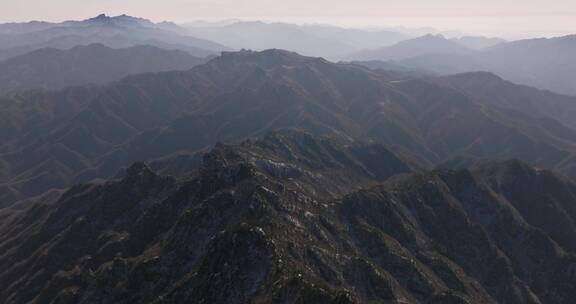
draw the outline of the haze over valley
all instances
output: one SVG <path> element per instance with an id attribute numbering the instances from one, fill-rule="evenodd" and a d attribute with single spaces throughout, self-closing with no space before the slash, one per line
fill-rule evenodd
<path id="1" fill-rule="evenodd" d="M 32 10 L 23 10 L 26 1 L 0 5 L 0 70 L 0 303 L 223 303 L 349 304 L 394 303 L 572 303 L 576 295 L 576 33 L 565 18 L 576 10 L 571 2 L 559 0 L 557 12 L 539 1 L 521 6 L 514 0 L 469 4 L 440 0 L 434 8 L 418 0 L 390 2 L 385 13 L 380 2 L 276 3 L 248 0 L 237 3 L 185 1 L 101 2 L 42 4 Z M 555 21 L 539 26 L 533 21 L 544 16 L 557 16 Z M 505 16 L 522 21 L 514 26 L 498 18 Z M 503 22 L 476 22 L 487 16 Z M 455 22 L 470 17 L 469 24 Z"/>

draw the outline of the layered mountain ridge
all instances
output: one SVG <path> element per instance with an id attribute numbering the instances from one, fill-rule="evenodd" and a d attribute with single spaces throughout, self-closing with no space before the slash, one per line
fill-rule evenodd
<path id="1" fill-rule="evenodd" d="M 571 97 L 552 95 L 545 92 L 530 95 L 531 103 L 523 103 L 524 89 L 494 77 L 496 84 L 511 92 L 499 96 L 510 99 L 508 105 L 461 85 L 475 80 L 476 74 L 457 75 L 452 78 L 433 78 L 393 72 L 373 71 L 357 65 L 332 63 L 320 58 L 305 57 L 281 50 L 270 50 L 261 52 L 246 51 L 225 53 L 207 63 L 184 72 L 153 73 L 131 76 L 112 84 L 94 88 L 70 88 L 55 92 L 23 92 L 4 98 L 0 115 L 4 117 L 1 138 L 5 144 L 0 148 L 1 196 L 5 206 L 55 188 L 64 188 L 73 183 L 114 176 L 120 168 L 138 160 L 153 160 L 184 151 L 198 151 L 209 147 L 219 141 L 232 142 L 264 134 L 274 129 L 299 128 L 317 135 L 330 135 L 344 141 L 359 139 L 381 143 L 423 167 L 432 167 L 458 157 L 473 159 L 498 159 L 517 158 L 541 167 L 554 169 L 569 176 L 575 176 L 574 158 L 576 134 L 568 115 L 574 111 Z"/>
<path id="2" fill-rule="evenodd" d="M 500 43 L 480 50 L 470 49 L 465 49 L 455 41 L 438 36 L 431 36 L 427 36 L 400 42 L 395 45 L 372 51 L 358 53 L 349 58 L 353 60 L 359 60 L 372 61 L 376 60 L 389 61 L 394 65 L 406 69 L 430 72 L 444 75 L 467 72 L 488 71 L 496 74 L 510 81 L 556 92 L 561 94 L 576 95 L 576 88 L 572 80 L 576 65 L 573 54 L 576 49 L 576 35 L 548 38 L 529 39 Z"/>
<path id="3" fill-rule="evenodd" d="M 187 70 L 198 64 L 203 63 L 203 59 L 192 56 L 185 52 L 176 50 L 170 51 L 151 46 L 137 46 L 121 49 L 113 49 L 101 44 L 93 44 L 84 46 L 77 46 L 68 50 L 64 50 L 48 48 L 40 49 L 24 55 L 14 57 L 0 63 L 0 90 L 5 92 L 29 89 L 61 89 L 66 87 L 93 84 L 102 84 L 118 80 L 132 74 L 179 70 Z"/>
<path id="4" fill-rule="evenodd" d="M 103 302 L 126 303 L 203 303 L 497 303 L 569 303 L 574 296 L 576 256 L 570 250 L 574 245 L 574 230 L 559 229 L 555 214 L 564 214 L 568 225 L 573 225 L 576 185 L 547 171 L 535 169 L 518 161 L 494 162 L 479 165 L 473 170 L 447 170 L 413 173 L 413 167 L 383 147 L 358 143 L 339 144 L 339 140 L 318 137 L 299 131 L 282 131 L 235 145 L 219 144 L 203 155 L 198 167 L 177 178 L 158 176 L 143 162 L 132 164 L 121 179 L 98 184 L 74 186 L 52 204 L 36 204 L 25 210 L 7 216 L 0 230 L 2 301 L 6 303 L 98 303 Z M 517 190 L 529 182 L 539 197 L 519 196 Z"/>
<path id="5" fill-rule="evenodd" d="M 361 49 L 379 47 L 394 44 L 411 36 L 392 30 L 365 30 L 323 25 L 302 25 L 283 23 L 270 23 L 258 21 L 249 22 L 245 21 L 222 26 L 220 25 L 186 26 L 193 35 L 218 42 L 239 49 L 266 50 L 272 48 L 279 48 L 297 52 L 304 55 L 313 56 L 321 56 L 331 59 L 340 59 L 351 53 Z"/>
<path id="6" fill-rule="evenodd" d="M 471 53 L 471 49 L 467 48 L 456 41 L 450 40 L 441 35 L 435 35 L 429 34 L 424 36 L 398 42 L 397 44 L 391 46 L 383 47 L 375 50 L 363 51 L 350 56 L 355 60 L 373 60 L 377 59 L 382 60 L 401 60 L 426 55 L 440 54 L 453 55 L 461 55 Z"/>
<path id="7" fill-rule="evenodd" d="M 273 48 L 265 51 L 228 52 L 188 69 L 178 63 L 192 56 L 179 51 L 171 52 L 181 70 L 130 75 L 111 83 L 50 90 L 19 90 L 0 96 L 0 285 L 1 303 L 323 303 L 330 304 L 363 303 L 570 303 L 576 295 L 576 173 L 576 98 L 512 83 L 488 72 L 472 72 L 440 77 L 406 70 L 370 69 L 357 64 L 339 63 Z M 140 51 L 153 57 L 169 52 L 145 45 L 119 51 L 99 44 L 68 50 L 41 50 L 40 55 L 74 62 L 71 54 L 123 53 L 117 65 L 126 71 Z M 125 16 L 99 16 L 83 23 L 119 27 L 149 27 L 148 21 Z M 31 62 L 25 55 L 11 62 Z"/>
<path id="8" fill-rule="evenodd" d="M 576 97 L 574 84 L 576 36 L 510 41 L 451 32 L 415 36 L 440 32 L 430 28 L 347 28 L 329 25 L 239 21 L 199 22 L 182 25 L 129 16 L 100 15 L 84 20 L 0 24 L 0 304 L 98 304 L 102 303 L 293 304 L 491 304 L 495 303 L 570 304 L 576 297 Z M 344 58 L 363 61 L 333 62 Z"/>
<path id="9" fill-rule="evenodd" d="M 67 21 L 59 23 L 38 22 L 7 24 L 0 24 L 0 60 L 4 60 L 43 48 L 69 49 L 81 45 L 88 45 L 98 43 L 114 48 L 126 48 L 141 45 L 149 45 L 166 49 L 175 49 L 187 52 L 194 56 L 200 57 L 211 56 L 229 48 L 220 44 L 207 40 L 197 38 L 190 35 L 182 28 L 170 22 L 154 23 L 145 19 L 124 15 L 111 17 L 102 14 L 96 17 L 79 21 Z"/>

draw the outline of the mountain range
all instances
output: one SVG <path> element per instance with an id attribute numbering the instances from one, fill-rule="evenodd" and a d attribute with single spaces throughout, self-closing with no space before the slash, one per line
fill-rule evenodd
<path id="1" fill-rule="evenodd" d="M 410 39 L 411 35 L 391 30 L 369 30 L 346 28 L 324 25 L 302 25 L 283 23 L 270 23 L 258 21 L 250 22 L 241 21 L 223 25 L 200 25 L 196 24 L 185 27 L 195 36 L 214 41 L 230 46 L 236 49 L 248 49 L 260 51 L 265 49 L 278 48 L 293 51 L 305 55 L 323 57 L 335 60 L 341 59 L 350 54 L 361 50 L 392 45 L 403 40 Z"/>
<path id="2" fill-rule="evenodd" d="M 381 60 L 385 61 L 392 60 L 402 60 L 420 56 L 440 54 L 447 55 L 462 55 L 473 52 L 472 50 L 462 45 L 456 41 L 450 40 L 441 35 L 434 35 L 430 34 L 423 36 L 398 42 L 397 44 L 390 46 L 383 47 L 373 50 L 362 51 L 350 56 L 350 58 L 358 61 Z"/>
<path id="3" fill-rule="evenodd" d="M 93 84 L 102 84 L 118 80 L 132 74 L 179 70 L 187 70 L 205 60 L 195 57 L 184 51 L 172 50 L 166 50 L 151 46 L 137 46 L 121 49 L 113 49 L 98 43 L 85 46 L 77 46 L 68 50 L 64 50 L 49 48 L 40 49 L 24 55 L 14 57 L 0 63 L 0 91 L 8 92 L 17 90 L 34 89 L 61 89 L 66 87 Z"/>
<path id="4" fill-rule="evenodd" d="M 531 39 L 499 43 L 489 47 L 478 50 L 466 48 L 452 40 L 439 36 L 430 35 L 401 42 L 393 46 L 358 53 L 348 58 L 358 61 L 371 61 L 375 60 L 392 61 L 397 66 L 401 66 L 406 69 L 431 72 L 444 75 L 457 73 L 477 71 L 486 71 L 494 73 L 510 81 L 553 91 L 561 94 L 576 95 L 576 87 L 571 79 L 576 69 L 576 62 L 573 55 L 576 50 L 576 36 L 569 36 L 550 38 Z"/>
<path id="5" fill-rule="evenodd" d="M 3 287 L 0 297 L 4 303 L 251 303 L 516 303 L 569 303 L 574 296 L 576 258 L 574 254 L 576 185 L 547 171 L 538 170 L 517 161 L 483 163 L 471 169 L 413 173 L 411 166 L 379 144 L 342 143 L 296 131 L 271 133 L 258 140 L 232 145 L 219 144 L 203 155 L 200 165 L 180 178 L 157 175 L 145 163 L 134 163 L 120 178 L 104 183 L 74 186 L 52 203 L 37 204 L 26 211 L 4 214 L 4 224 L 0 229 L 0 281 Z"/>
<path id="6" fill-rule="evenodd" d="M 495 38 L 464 36 L 455 39 L 433 34 L 420 37 L 398 30 L 347 29 L 334 26 L 255 22 L 183 25 L 127 16 L 102 16 L 80 21 L 0 24 L 0 287 L 0 304 L 184 303 L 253 304 L 275 303 L 364 304 L 380 303 L 451 304 L 527 303 L 532 304 L 570 304 L 576 295 L 576 97 L 570 95 L 573 37 L 508 42 Z"/>
<path id="7" fill-rule="evenodd" d="M 53 92 L 20 92 L 1 99 L 2 130 L 0 137 L 4 144 L 0 147 L 1 179 L 0 195 L 5 206 L 52 189 L 64 188 L 73 183 L 114 176 L 120 168 L 138 160 L 152 160 L 182 151 L 198 151 L 209 147 L 219 141 L 230 142 L 261 135 L 271 130 L 296 127 L 318 135 L 337 134 L 342 140 L 361 139 L 379 142 L 423 167 L 431 168 L 444 163 L 464 159 L 473 163 L 483 159 L 517 158 L 537 166 L 553 169 L 569 176 L 576 175 L 574 164 L 576 134 L 572 117 L 576 98 L 558 95 L 513 84 L 487 73 L 472 73 L 438 78 L 393 72 L 375 71 L 358 65 L 332 63 L 320 58 L 306 57 L 279 49 L 260 52 L 247 51 L 227 53 L 188 71 L 143 74 L 128 77 L 118 82 L 100 87 L 76 87 Z M 501 102 L 484 93 L 482 86 L 489 86 L 498 89 Z M 531 102 L 525 102 L 524 96 L 530 96 Z"/>
<path id="8" fill-rule="evenodd" d="M 140 45 L 149 45 L 169 49 L 176 49 L 188 52 L 192 55 L 202 57 L 214 55 L 223 50 L 230 49 L 220 44 L 190 36 L 183 28 L 171 23 L 154 23 L 148 20 L 124 15 L 112 17 L 102 14 L 96 17 L 81 21 L 68 21 L 60 23 L 37 22 L 0 24 L 0 60 L 28 53 L 43 48 L 69 49 L 79 45 L 86 45 L 98 43 L 114 48 L 125 48 Z"/>

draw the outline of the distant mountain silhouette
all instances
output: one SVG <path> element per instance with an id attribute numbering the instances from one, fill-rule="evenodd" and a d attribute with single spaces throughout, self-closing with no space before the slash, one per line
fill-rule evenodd
<path id="1" fill-rule="evenodd" d="M 68 50 L 50 49 L 42 49 L 23 55 L 15 57 L 0 63 L 0 91 L 9 91 L 34 88 L 56 89 L 71 86 L 91 84 L 100 84 L 117 80 L 129 75 L 150 72 L 157 72 L 173 70 L 187 70 L 204 61 L 200 58 L 194 57 L 183 51 L 171 51 L 149 46 L 138 46 L 122 49 L 113 49 L 100 44 L 93 44 L 86 46 L 79 46 Z"/>
<path id="2" fill-rule="evenodd" d="M 255 21 L 253 22 L 237 22 L 223 26 L 189 26 L 189 30 L 196 36 L 215 41 L 239 49 L 263 50 L 273 48 L 279 48 L 294 51 L 304 55 L 324 57 L 331 59 L 340 59 L 349 54 L 362 49 L 390 45 L 411 37 L 398 32 L 386 30 L 373 30 L 349 29 L 332 26 L 312 25 L 300 25 L 284 23 L 268 23 Z"/>
<path id="3" fill-rule="evenodd" d="M 573 76 L 576 72 L 576 61 L 573 55 L 576 50 L 576 35 L 553 38 L 530 39 L 497 44 L 498 45 L 473 52 L 455 52 L 448 49 L 444 50 L 428 50 L 425 46 L 415 47 L 412 51 L 406 50 L 406 56 L 390 56 L 385 53 L 374 53 L 370 56 L 364 56 L 357 55 L 355 59 L 386 60 L 396 60 L 394 64 L 412 70 L 420 70 L 442 74 L 449 74 L 476 71 L 489 71 L 513 82 L 550 90 L 563 94 L 576 95 L 576 86 L 572 80 Z"/>
<path id="4" fill-rule="evenodd" d="M 453 41 L 470 49 L 480 50 L 492 47 L 506 42 L 506 40 L 499 38 L 491 38 L 480 36 L 465 36 L 451 39 Z"/>
<path id="5" fill-rule="evenodd" d="M 0 24 L 0 60 L 24 54 L 42 48 L 49 48 L 68 49 L 80 45 L 99 43 L 116 48 L 125 48 L 140 45 L 151 45 L 162 48 L 184 50 L 195 56 L 202 57 L 215 54 L 223 50 L 229 50 L 225 46 L 209 41 L 192 37 L 173 24 L 167 23 L 160 23 L 156 24 L 148 20 L 124 15 L 112 17 L 103 14 L 96 17 L 81 21 L 68 21 L 60 23 L 41 23 L 37 22 L 14 24 Z"/>
<path id="6" fill-rule="evenodd" d="M 377 49 L 359 52 L 350 56 L 351 59 L 358 60 L 400 60 L 430 54 L 466 54 L 472 51 L 471 50 L 459 43 L 448 39 L 441 35 L 434 35 L 430 34 L 424 36 L 399 42 L 393 46 L 389 46 Z"/>
<path id="7" fill-rule="evenodd" d="M 108 16 L 105 14 L 101 14 L 97 16 L 78 22 L 70 21 L 63 23 L 67 25 L 76 24 L 96 24 L 100 25 L 103 24 L 107 25 L 124 26 L 128 27 L 132 26 L 137 27 L 155 27 L 155 24 L 147 19 L 129 16 L 125 14 L 118 16 Z"/>
<path id="8" fill-rule="evenodd" d="M 572 35 L 557 38 L 525 40 L 498 45 L 479 58 L 488 65 L 489 70 L 494 72 L 509 80 L 524 84 L 547 89 L 566 94 L 576 95 L 576 85 L 570 80 L 576 71 L 576 59 L 573 55 L 576 50 L 576 35 Z"/>

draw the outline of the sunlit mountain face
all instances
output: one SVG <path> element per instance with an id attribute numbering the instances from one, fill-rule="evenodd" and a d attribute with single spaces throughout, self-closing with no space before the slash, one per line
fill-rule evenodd
<path id="1" fill-rule="evenodd" d="M 173 3 L 133 5 L 148 18 L 122 14 L 92 14 L 96 17 L 62 18 L 79 4 L 39 4 L 33 13 L 46 13 L 44 20 L 0 24 L 0 298 L 0 303 L 19 304 L 69 303 L 286 303 L 357 304 L 388 303 L 572 303 L 576 295 L 576 124 L 576 38 L 561 17 L 536 31 L 538 16 L 526 14 L 536 8 L 551 13 L 540 4 L 525 5 L 515 16 L 527 25 L 523 30 L 506 22 L 474 23 L 490 9 L 505 10 L 503 4 L 469 4 L 476 15 L 459 14 L 464 4 L 449 6 L 441 0 L 434 9 L 419 5 L 410 8 L 424 13 L 399 25 L 381 18 L 379 26 L 351 26 L 364 9 L 373 9 L 366 23 L 379 18 L 377 3 L 311 3 L 306 11 L 298 1 L 276 5 L 249 0 L 242 7 L 231 3 Z M 458 28 L 430 21 L 440 16 L 443 9 L 446 24 L 463 17 L 470 22 Z M 0 20 L 8 7 L 17 19 L 24 12 L 13 4 L 0 4 Z M 405 4 L 390 4 L 389 15 L 407 8 Z M 171 12 L 177 21 L 161 21 L 157 16 Z M 324 22 L 337 13 L 343 17 L 341 22 Z"/>

